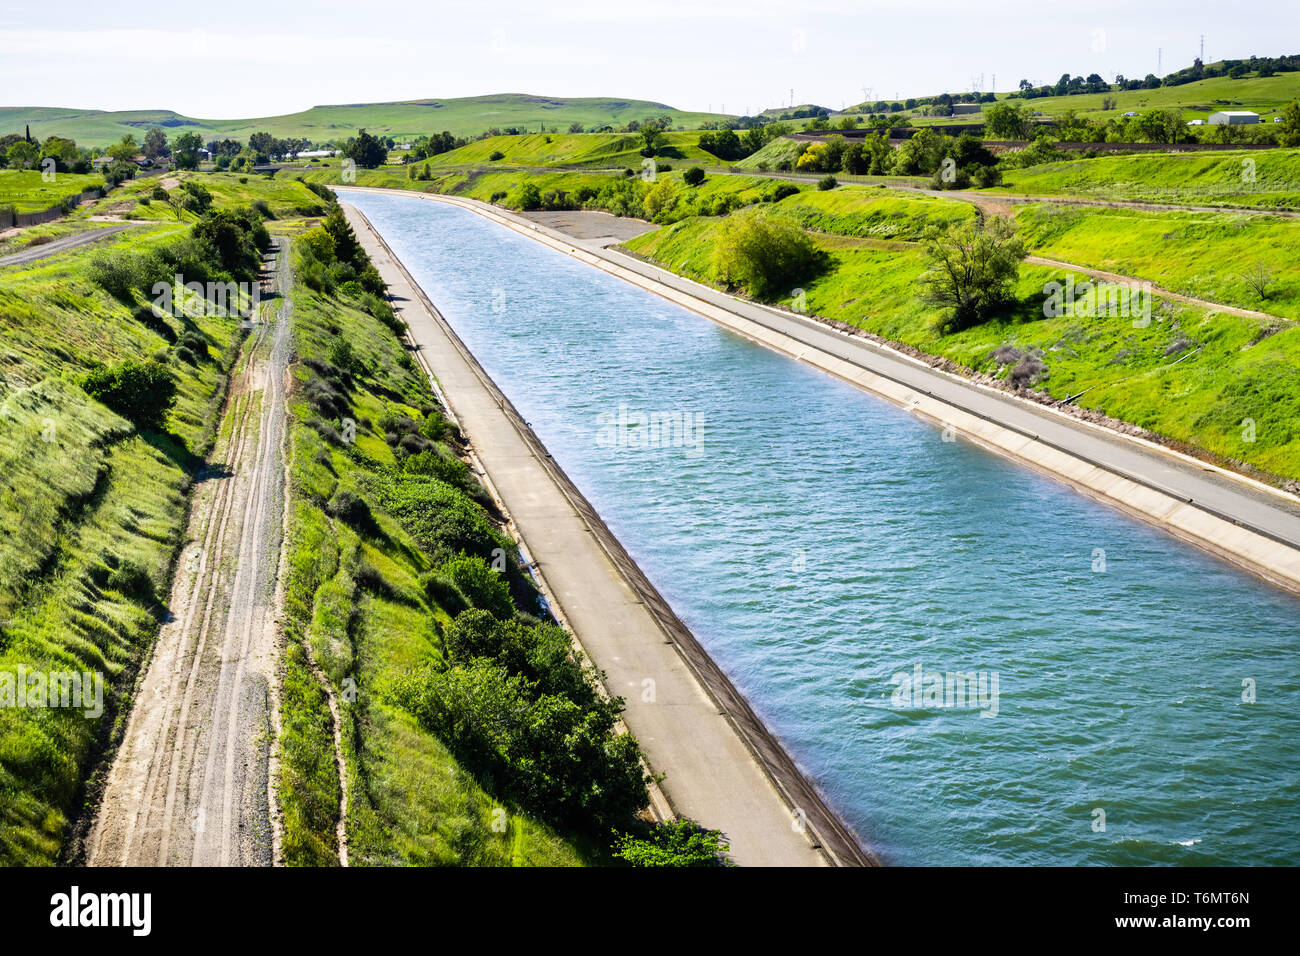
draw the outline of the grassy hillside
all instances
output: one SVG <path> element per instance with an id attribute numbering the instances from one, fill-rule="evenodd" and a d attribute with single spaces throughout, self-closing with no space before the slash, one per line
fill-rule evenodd
<path id="1" fill-rule="evenodd" d="M 1044 283 L 1065 280 L 1064 274 L 1041 267 L 1023 266 L 1017 292 L 1021 304 L 1012 317 L 948 335 L 938 328 L 939 309 L 923 302 L 916 284 L 926 265 L 921 244 L 814 234 L 814 240 L 830 257 L 831 267 L 805 284 L 808 309 L 815 314 L 842 321 L 982 373 L 1005 378 L 1012 366 L 993 357 L 1004 346 L 1013 356 L 1038 355 L 1048 370 L 1039 387 L 1057 399 L 1083 392 L 1078 404 L 1135 424 L 1181 442 L 1294 479 L 1300 477 L 1300 329 L 1157 300 L 1148 328 L 1134 328 L 1131 319 L 1068 314 L 1051 319 L 1042 317 Z M 626 247 L 677 272 L 705 282 L 714 282 L 711 260 L 721 219 L 696 217 L 628 241 Z M 1256 423 L 1255 441 L 1245 441 L 1241 422 L 1248 417 Z M 777 205 L 806 201 L 803 195 Z"/>
<path id="2" fill-rule="evenodd" d="M 458 609 L 445 598 L 440 604 L 425 587 L 443 561 L 459 549 L 514 548 L 472 496 L 476 486 L 459 463 L 452 436 L 444 430 L 436 399 L 396 334 L 354 295 L 317 293 L 298 281 L 293 290 L 296 363 L 291 456 L 290 553 L 281 797 L 285 812 L 285 852 L 291 866 L 337 863 L 336 823 L 339 794 L 328 711 L 320 684 L 309 664 L 309 650 L 342 701 L 343 743 L 350 799 L 346 824 L 352 865 L 576 865 L 585 859 L 575 843 L 516 807 L 508 808 L 456 760 L 445 744 L 387 698 L 386 689 L 413 669 L 443 662 L 439 637 Z M 419 478 L 425 521 L 444 530 L 438 548 L 385 508 L 382 490 L 417 479 L 402 467 L 412 443 L 426 445 L 453 484 Z M 367 502 L 366 521 L 341 513 L 336 503 L 350 495 Z M 401 447 L 393 430 L 399 422 L 432 423 Z M 350 371 L 329 363 L 344 341 L 355 356 Z M 355 442 L 340 439 L 338 413 L 357 421 Z"/>
<path id="3" fill-rule="evenodd" d="M 554 128 L 563 134 L 574 121 L 589 127 L 606 124 L 616 127 L 649 117 L 671 116 L 673 126 L 693 127 L 706 120 L 725 118 L 720 114 L 685 112 L 651 101 L 609 98 L 565 98 L 518 94 L 496 94 L 484 96 L 367 104 L 325 105 L 288 115 L 245 119 L 215 120 L 186 117 L 168 110 L 152 110 L 116 112 L 30 107 L 0 107 L 0 132 L 22 131 L 28 123 L 35 138 L 57 135 L 73 138 L 81 145 L 106 145 L 131 132 L 139 142 L 148 128 L 159 124 L 172 136 L 191 129 L 208 139 L 230 136 L 245 141 L 253 132 L 266 131 L 279 138 L 298 137 L 321 143 L 352 135 L 362 126 L 372 133 L 404 138 L 448 130 L 459 136 L 474 136 L 492 127 Z"/>
<path id="4" fill-rule="evenodd" d="M 504 165 L 629 167 L 641 169 L 644 141 L 639 134 L 566 134 L 562 133 L 490 137 L 430 158 L 428 162 L 435 167 L 458 166 L 488 166 L 494 162 Z M 656 150 L 656 161 L 669 163 L 684 160 L 717 164 L 719 160 L 698 148 L 699 132 L 668 132 Z M 504 155 L 498 160 L 489 159 L 497 151 Z"/>
<path id="5" fill-rule="evenodd" d="M 105 185 L 103 176 L 96 174 L 77 175 L 69 173 L 57 174 L 53 181 L 46 182 L 38 170 L 20 170 L 2 169 L 0 173 L 0 209 L 11 207 L 19 214 L 46 210 L 68 197 L 92 188 L 101 188 Z"/>
<path id="6" fill-rule="evenodd" d="M 157 630 L 160 607 L 182 531 L 188 485 L 216 426 L 217 405 L 241 335 L 236 317 L 140 318 L 136 302 L 110 296 L 95 279 L 95 261 L 113 250 L 154 248 L 177 237 L 183 226 L 147 227 L 93 251 L 80 249 L 24 269 L 6 268 L 0 283 L 0 338 L 4 351 L 0 393 L 0 672 L 92 671 L 104 674 L 105 712 L 98 718 L 59 708 L 0 708 L 0 862 L 34 864 L 55 863 L 78 810 L 86 772 L 128 712 L 132 682 Z M 177 400 L 162 430 L 140 429 L 91 398 L 76 382 L 97 363 L 152 360 L 161 360 L 177 379 Z M 195 359 L 183 358 L 177 340 L 187 344 Z"/>
<path id="7" fill-rule="evenodd" d="M 1198 205 L 1234 205 L 1300 209 L 1300 149 L 1272 149 L 1256 151 L 1214 151 L 1199 153 L 1144 153 L 1055 162 L 1005 172 L 1004 185 L 992 191 L 1028 195 L 1070 195 L 1088 198 L 1168 202 Z"/>

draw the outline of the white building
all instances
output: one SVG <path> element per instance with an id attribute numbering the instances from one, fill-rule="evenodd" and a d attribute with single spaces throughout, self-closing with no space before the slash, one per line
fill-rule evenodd
<path id="1" fill-rule="evenodd" d="M 1212 125 L 1243 125 L 1256 124 L 1260 122 L 1260 115 L 1254 112 L 1234 110 L 1230 111 L 1221 111 L 1210 114 L 1207 122 Z"/>

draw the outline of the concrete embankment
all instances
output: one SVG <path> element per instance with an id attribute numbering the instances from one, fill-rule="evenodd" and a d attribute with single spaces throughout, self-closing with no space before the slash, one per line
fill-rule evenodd
<path id="1" fill-rule="evenodd" d="M 417 353 L 456 416 L 542 579 L 543 587 L 595 666 L 605 672 L 608 692 L 626 698 L 625 724 L 640 742 L 653 772 L 664 775 L 661 788 L 674 812 L 723 831 L 730 841 L 732 860 L 742 865 L 815 866 L 831 864 L 867 865 L 875 862 L 827 807 L 721 671 L 714 664 L 481 367 L 363 215 L 345 203 L 348 217 L 395 299 Z"/>
<path id="2" fill-rule="evenodd" d="M 1300 500 L 1289 494 L 1143 440 L 1124 435 L 930 367 L 921 361 L 867 339 L 855 337 L 810 318 L 738 299 L 611 249 L 607 239 L 578 239 L 483 202 L 451 196 L 359 187 L 361 192 L 396 193 L 461 206 L 696 312 L 766 346 L 806 362 L 871 391 L 970 440 L 1066 483 L 1083 493 L 1151 523 L 1281 587 L 1300 593 Z"/>

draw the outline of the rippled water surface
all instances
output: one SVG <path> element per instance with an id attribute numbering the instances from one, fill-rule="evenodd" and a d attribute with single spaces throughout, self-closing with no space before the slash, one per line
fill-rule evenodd
<path id="1" fill-rule="evenodd" d="M 832 804 L 886 862 L 914 864 L 1219 864 L 1300 863 L 1300 682 L 1296 678 L 1300 602 L 1198 551 L 965 442 L 944 442 L 937 428 L 830 376 L 741 339 L 705 319 L 462 209 L 412 198 L 350 193 L 644 570 Z M 988 693 L 974 706 L 936 706 L 922 696 L 895 701 L 896 676 L 919 666 L 924 674 L 986 672 Z M 651 448 L 631 423 L 638 413 L 674 416 L 689 428 Z"/>

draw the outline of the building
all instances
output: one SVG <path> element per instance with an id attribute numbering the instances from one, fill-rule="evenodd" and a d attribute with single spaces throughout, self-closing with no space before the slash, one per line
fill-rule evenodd
<path id="1" fill-rule="evenodd" d="M 1260 122 L 1260 116 L 1256 112 L 1232 110 L 1234 111 L 1221 111 L 1210 114 L 1207 121 L 1212 125 L 1243 125 L 1256 124 Z"/>
<path id="2" fill-rule="evenodd" d="M 982 105 L 977 103 L 954 103 L 952 106 L 953 115 L 964 115 L 978 113 L 982 111 Z"/>

